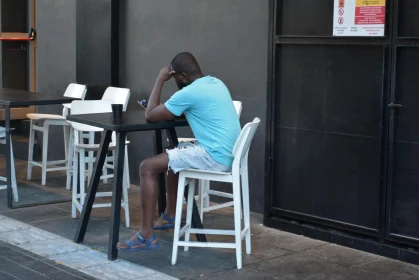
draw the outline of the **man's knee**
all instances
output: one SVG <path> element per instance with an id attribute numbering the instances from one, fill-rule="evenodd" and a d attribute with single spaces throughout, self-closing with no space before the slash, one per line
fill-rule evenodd
<path id="1" fill-rule="evenodd" d="M 149 176 L 154 175 L 154 169 L 151 160 L 147 159 L 146 159 L 142 161 L 139 168 L 139 172 L 140 176 Z"/>

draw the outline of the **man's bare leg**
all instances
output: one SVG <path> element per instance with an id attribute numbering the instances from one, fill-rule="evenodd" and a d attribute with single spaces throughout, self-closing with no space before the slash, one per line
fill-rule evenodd
<path id="1" fill-rule="evenodd" d="M 153 233 L 152 225 L 153 223 L 153 218 L 157 203 L 158 193 L 158 175 L 161 173 L 166 171 L 168 167 L 169 159 L 167 153 L 163 153 L 156 156 L 146 159 L 141 163 L 140 168 L 141 197 L 142 207 L 142 219 L 139 231 L 143 237 L 147 240 L 152 237 Z M 123 249 L 127 247 L 125 243 L 118 243 L 118 248 Z M 130 238 L 131 241 L 135 241 L 139 238 L 135 235 Z M 175 199 L 176 201 L 176 194 Z"/>
<path id="2" fill-rule="evenodd" d="M 165 211 L 165 215 L 171 218 L 175 217 L 176 209 L 177 192 L 178 182 L 178 178 L 179 178 L 178 174 L 174 174 L 172 170 L 168 170 L 167 181 L 167 203 Z M 156 226 L 167 224 L 168 222 L 160 217 L 154 222 Z"/>

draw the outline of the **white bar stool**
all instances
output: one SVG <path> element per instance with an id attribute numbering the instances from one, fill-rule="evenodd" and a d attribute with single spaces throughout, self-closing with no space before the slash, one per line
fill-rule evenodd
<path id="1" fill-rule="evenodd" d="M 73 169 L 72 212 L 72 218 L 76 218 L 78 210 L 81 213 L 85 200 L 86 193 L 85 178 L 84 176 L 80 176 L 80 193 L 77 192 L 77 181 L 78 171 L 80 175 L 85 174 L 87 164 L 95 162 L 95 158 L 93 153 L 99 151 L 99 144 L 86 144 L 80 143 L 80 133 L 101 132 L 102 128 L 95 127 L 78 123 L 71 122 L 70 141 L 70 147 L 69 154 L 72 153 Z M 112 102 L 111 100 L 96 100 L 94 101 L 73 101 L 71 107 L 71 114 L 87 114 L 112 112 L 111 106 Z M 124 175 L 123 186 L 123 197 L 121 207 L 125 210 L 126 228 L 130 227 L 129 207 L 128 194 L 128 183 Z M 111 207 L 112 203 L 93 203 L 93 208 Z M 112 197 L 112 192 L 97 192 L 95 197 Z M 109 150 L 115 150 L 115 142 L 111 142 L 109 146 Z M 127 165 L 125 161 L 124 172 L 127 168 Z"/>
<path id="2" fill-rule="evenodd" d="M 234 159 L 231 173 L 225 172 L 217 172 L 189 169 L 179 172 L 179 178 L 177 199 L 175 225 L 174 238 L 172 256 L 172 265 L 176 265 L 177 259 L 178 247 L 183 245 L 186 252 L 190 247 L 235 248 L 236 252 L 237 268 L 242 269 L 242 249 L 241 242 L 244 238 L 246 242 L 246 253 L 251 254 L 251 238 L 249 196 L 248 171 L 248 154 L 251 142 L 258 126 L 261 122 L 257 117 L 252 122 L 245 125 L 242 130 L 236 142 L 232 152 Z M 192 213 L 192 205 L 196 180 L 202 180 L 224 182 L 232 183 L 233 188 L 234 226 L 234 230 L 209 229 L 196 229 L 191 227 Z M 190 241 L 190 233 L 199 234 L 230 235 L 235 236 L 235 243 L 219 242 L 204 242 Z M 189 189 L 187 203 L 187 212 L 186 223 L 182 229 L 180 229 L 183 204 L 183 195 L 185 187 L 189 184 Z M 242 230 L 241 217 L 241 192 L 243 197 L 243 213 L 244 227 Z M 185 235 L 185 241 L 180 241 L 181 235 Z"/>
<path id="3" fill-rule="evenodd" d="M 57 167 L 56 165 L 66 164 L 68 157 L 67 153 L 68 147 L 68 132 L 67 128 L 69 125 L 66 121 L 66 115 L 68 114 L 68 110 L 66 106 L 63 107 L 63 115 L 47 114 L 40 114 L 36 113 L 26 114 L 30 121 L 29 151 L 28 154 L 28 164 L 27 179 L 32 180 L 32 169 L 34 165 L 42 168 L 42 179 L 41 184 L 46 185 L 46 173 L 52 171 L 66 170 L 67 166 L 61 167 Z M 53 161 L 48 161 L 49 125 L 62 126 L 64 127 L 64 135 L 65 153 L 66 159 Z M 72 97 L 82 99 L 84 99 L 86 92 L 86 86 L 72 83 L 67 88 L 64 94 L 65 97 Z M 33 160 L 34 141 L 35 137 L 35 131 L 43 133 L 42 154 L 42 159 L 40 163 Z M 43 126 L 35 125 L 34 122 L 43 122 Z M 52 165 L 55 167 L 47 167 Z"/>

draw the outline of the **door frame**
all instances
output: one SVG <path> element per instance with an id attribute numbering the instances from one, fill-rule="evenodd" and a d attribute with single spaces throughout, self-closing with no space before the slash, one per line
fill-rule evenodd
<path id="1" fill-rule="evenodd" d="M 389 118 L 388 101 L 392 95 L 391 83 L 392 79 L 390 70 L 393 62 L 393 51 L 391 47 L 393 35 L 393 19 L 389 11 L 394 11 L 394 0 L 386 0 L 386 29 L 384 37 L 370 38 L 372 37 L 345 37 L 337 38 L 333 36 L 320 36 L 278 35 L 276 31 L 277 27 L 277 9 L 280 2 L 286 0 L 270 0 L 269 17 L 268 70 L 267 114 L 266 137 L 266 147 L 265 164 L 266 168 L 265 177 L 265 198 L 264 221 L 266 225 L 276 223 L 272 220 L 279 219 L 317 225 L 326 229 L 337 229 L 356 236 L 369 236 L 377 241 L 384 242 L 386 238 L 387 211 L 386 207 L 388 194 L 386 189 L 387 185 L 388 151 L 387 146 L 389 134 Z M 359 45 L 381 45 L 383 49 L 383 69 L 382 76 L 383 78 L 382 89 L 383 90 L 381 108 L 382 112 L 381 127 L 381 181 L 379 187 L 378 230 L 374 232 L 368 228 L 364 228 L 354 225 L 343 224 L 338 221 L 332 221 L 319 217 L 278 209 L 274 209 L 273 202 L 275 183 L 274 173 L 275 167 L 275 121 L 276 99 L 275 94 L 277 85 L 276 72 L 276 48 L 278 44 L 319 44 L 328 45 L 332 44 Z"/>

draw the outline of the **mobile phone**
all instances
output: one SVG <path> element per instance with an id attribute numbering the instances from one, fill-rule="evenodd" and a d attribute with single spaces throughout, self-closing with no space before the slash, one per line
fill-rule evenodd
<path id="1" fill-rule="evenodd" d="M 144 100 L 140 100 L 136 102 L 144 109 L 148 108 L 147 107 L 147 105 L 148 103 L 146 99 L 142 99 Z"/>

